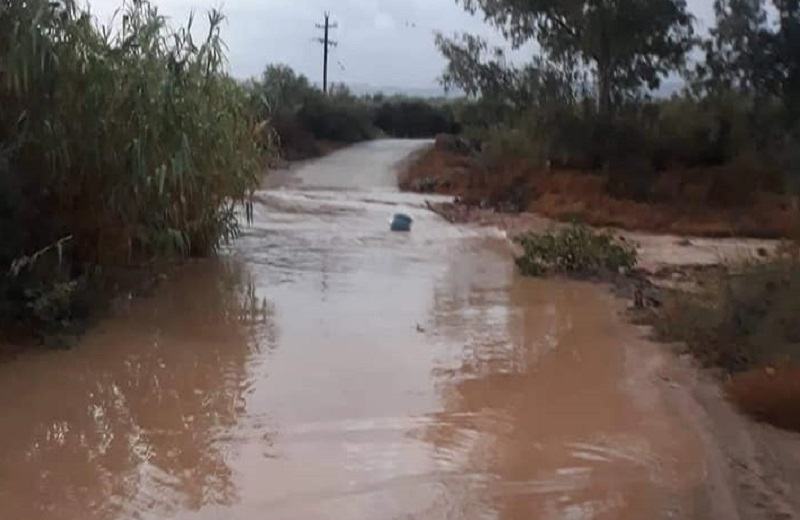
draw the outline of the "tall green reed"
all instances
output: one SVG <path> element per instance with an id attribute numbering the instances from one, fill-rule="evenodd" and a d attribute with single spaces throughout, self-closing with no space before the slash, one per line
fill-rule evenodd
<path id="1" fill-rule="evenodd" d="M 192 37 L 192 18 L 184 29 L 171 30 L 155 7 L 144 0 L 127 1 L 117 14 L 115 29 L 101 28 L 71 0 L 56 3 L 39 0 L 3 1 L 0 13 L 0 97 L 3 104 L 0 135 L 10 152 L 10 172 L 23 177 L 28 194 L 41 188 L 41 200 L 54 220 L 51 234 L 40 237 L 44 243 L 72 234 L 77 254 L 85 260 L 100 263 L 136 260 L 171 253 L 207 253 L 239 232 L 236 208 L 256 185 L 263 155 L 243 89 L 225 73 L 224 45 L 220 37 L 221 12 L 208 13 L 208 32 L 199 43 Z"/>
<path id="2" fill-rule="evenodd" d="M 172 29 L 148 0 L 125 0 L 109 28 L 101 26 L 73 0 L 0 0 L 0 315 L 24 319 L 28 310 L 42 307 L 30 298 L 45 299 L 51 288 L 60 288 L 89 272 L 146 264 L 167 257 L 209 254 L 240 232 L 241 215 L 251 216 L 249 200 L 267 156 L 273 153 L 272 145 L 260 137 L 267 134 L 256 121 L 244 88 L 226 73 L 225 46 L 219 34 L 224 17 L 218 10 L 209 11 L 205 35 L 197 41 L 193 18 L 184 28 Z"/>

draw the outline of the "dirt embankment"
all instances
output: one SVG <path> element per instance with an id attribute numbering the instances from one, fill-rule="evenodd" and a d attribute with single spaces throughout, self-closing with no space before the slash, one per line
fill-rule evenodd
<path id="1" fill-rule="evenodd" d="M 798 216 L 789 200 L 760 193 L 738 210 L 703 203 L 710 188 L 690 184 L 680 188 L 692 195 L 678 204 L 675 194 L 671 203 L 645 203 L 616 199 L 607 194 L 604 177 L 574 172 L 487 172 L 465 154 L 432 148 L 417 157 L 401 174 L 401 187 L 409 190 L 457 195 L 456 203 L 430 205 L 430 209 L 449 221 L 497 227 L 511 237 L 527 231 L 544 232 L 564 225 L 563 221 L 576 219 L 601 228 L 636 246 L 639 256 L 639 268 L 633 278 L 625 278 L 623 294 L 646 286 L 657 301 L 665 291 L 693 291 L 704 285 L 713 273 L 739 261 L 772 256 L 781 243 L 771 238 L 793 236 Z M 717 491 L 709 506 L 709 518 L 750 520 L 800 518 L 800 434 L 756 421 L 741 412 L 762 409 L 780 393 L 783 416 L 800 402 L 800 385 L 780 369 L 758 369 L 733 379 L 719 371 L 702 369 L 697 361 L 677 345 L 673 354 L 667 349 L 651 359 L 661 359 L 651 380 L 690 429 L 696 430 L 704 443 L 706 478 Z"/>
<path id="2" fill-rule="evenodd" d="M 608 176 L 572 170 L 536 170 L 514 162 L 489 170 L 469 154 L 434 146 L 418 156 L 401 174 L 400 187 L 405 190 L 455 195 L 465 206 L 504 212 L 530 212 L 556 220 L 569 221 L 577 219 L 590 225 L 698 237 L 732 237 L 781 238 L 795 236 L 800 226 L 800 215 L 796 201 L 789 197 L 761 192 L 748 192 L 721 180 L 726 172 L 668 171 L 651 180 L 646 202 L 614 196 Z"/>

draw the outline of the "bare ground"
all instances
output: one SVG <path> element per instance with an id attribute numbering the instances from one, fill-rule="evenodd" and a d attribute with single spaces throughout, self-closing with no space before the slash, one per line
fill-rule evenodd
<path id="1" fill-rule="evenodd" d="M 649 194 L 644 202 L 610 194 L 609 176 L 595 172 L 560 169 L 549 170 L 535 169 L 517 161 L 488 168 L 472 156 L 446 150 L 434 146 L 418 154 L 400 173 L 399 183 L 402 189 L 452 195 L 472 207 L 517 211 L 527 211 L 556 220 L 569 221 L 576 219 L 589 225 L 664 234 L 700 237 L 741 237 L 778 238 L 795 237 L 800 231 L 800 212 L 797 198 L 747 188 L 729 177 L 730 172 L 713 170 L 664 171 L 649 181 Z"/>
<path id="2" fill-rule="evenodd" d="M 667 348 L 650 341 L 641 341 L 630 353 L 631 362 L 638 364 L 641 381 L 632 382 L 638 389 L 655 388 L 669 406 L 701 440 L 705 450 L 704 469 L 711 493 L 698 498 L 708 518 L 731 520 L 787 519 L 800 518 L 800 434 L 780 429 L 755 421 L 741 413 L 726 395 L 724 375 L 702 368 L 689 354 L 681 354 L 681 347 Z M 688 288 L 702 282 L 702 272 L 730 263 L 772 254 L 780 241 L 745 238 L 702 238 L 605 228 L 608 232 L 635 245 L 639 253 L 641 275 L 657 287 Z M 451 222 L 497 227 L 509 237 L 528 231 L 543 232 L 566 224 L 532 213 L 508 214 L 461 204 L 440 204 L 429 204 L 429 208 Z M 641 333 L 644 338 L 650 333 L 647 327 L 641 327 Z"/>

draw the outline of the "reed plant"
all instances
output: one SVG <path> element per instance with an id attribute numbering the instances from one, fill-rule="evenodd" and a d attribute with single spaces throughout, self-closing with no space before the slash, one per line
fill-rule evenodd
<path id="1" fill-rule="evenodd" d="M 246 90 L 228 75 L 220 28 L 224 18 L 218 10 L 209 11 L 203 38 L 197 41 L 194 20 L 175 30 L 148 0 L 125 0 L 109 27 L 98 25 L 90 13 L 71 0 L 0 0 L 0 235 L 0 267 L 10 270 L 0 281 L 0 297 L 19 319 L 36 303 L 21 301 L 30 295 L 103 268 L 146 264 L 159 259 L 211 253 L 240 232 L 241 215 L 250 216 L 249 196 L 257 184 L 265 157 L 274 151 L 249 107 Z"/>

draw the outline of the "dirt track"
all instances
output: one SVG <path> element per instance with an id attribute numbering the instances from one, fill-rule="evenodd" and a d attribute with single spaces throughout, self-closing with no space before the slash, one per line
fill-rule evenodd
<path id="1" fill-rule="evenodd" d="M 422 146 L 418 142 L 380 141 L 349 148 L 301 165 L 270 180 L 257 195 L 252 222 L 224 258 L 193 263 L 166 280 L 150 297 L 130 300 L 68 351 L 25 352 L 0 366 L 0 516 L 44 520 L 181 519 L 421 519 L 730 519 L 789 518 L 798 507 L 798 437 L 750 423 L 732 411 L 708 376 L 625 320 L 626 303 L 599 284 L 558 279 L 540 280 L 518 276 L 507 240 L 491 226 L 451 225 L 426 209 L 426 197 L 398 192 L 394 179 L 397 162 Z M 416 218 L 411 234 L 389 233 L 388 220 L 399 210 Z"/>

